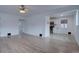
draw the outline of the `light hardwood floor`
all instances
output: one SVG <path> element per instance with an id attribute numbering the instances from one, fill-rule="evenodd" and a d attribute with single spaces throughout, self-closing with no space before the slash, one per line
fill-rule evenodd
<path id="1" fill-rule="evenodd" d="M 51 38 L 46 38 L 36 37 L 31 35 L 23 34 L 24 35 L 19 35 L 13 36 L 9 38 L 5 37 L 0 38 L 0 52 L 3 53 L 72 53 L 73 52 L 74 53 L 79 52 L 79 48 L 76 42 L 74 40 L 73 42 L 73 37 L 71 36 L 66 36 L 68 35 L 63 36 L 63 34 L 60 38 L 60 36 L 56 36 L 56 35 L 49 37 Z M 62 41 L 61 39 L 62 37 Z"/>

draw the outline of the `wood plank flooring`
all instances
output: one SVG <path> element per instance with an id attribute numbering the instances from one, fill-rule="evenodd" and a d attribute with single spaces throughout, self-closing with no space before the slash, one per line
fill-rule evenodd
<path id="1" fill-rule="evenodd" d="M 0 53 L 78 53 L 79 52 L 79 48 L 75 41 L 72 40 L 70 41 L 65 40 L 67 41 L 64 40 L 59 40 L 52 37 L 49 38 L 45 38 L 37 37 L 31 35 L 23 34 L 24 35 L 19 35 L 13 36 L 9 38 L 5 37 L 0 38 Z M 67 39 L 72 39 L 72 37 L 68 36 L 64 36 L 66 37 L 62 36 L 65 37 L 62 39 L 66 38 Z M 60 37 L 59 39 L 61 39 Z"/>

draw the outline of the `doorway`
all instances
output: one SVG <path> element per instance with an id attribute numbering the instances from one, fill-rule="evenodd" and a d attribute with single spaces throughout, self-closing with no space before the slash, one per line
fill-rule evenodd
<path id="1" fill-rule="evenodd" d="M 54 21 L 50 22 L 50 34 L 53 34 L 54 25 Z"/>

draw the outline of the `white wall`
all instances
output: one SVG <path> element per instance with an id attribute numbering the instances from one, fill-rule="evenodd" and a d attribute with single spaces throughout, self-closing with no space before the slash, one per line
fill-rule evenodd
<path id="1" fill-rule="evenodd" d="M 7 36 L 7 33 L 12 33 L 12 35 L 16 35 L 19 34 L 19 30 L 18 25 L 19 27 L 19 21 L 18 21 L 20 17 L 19 17 L 15 15 L 8 14 L 4 13 L 0 13 L 0 36 Z"/>
<path id="2" fill-rule="evenodd" d="M 79 10 L 76 11 L 75 20 L 75 24 L 76 22 L 75 27 L 75 37 L 76 41 L 78 44 L 79 46 Z"/>
<path id="3" fill-rule="evenodd" d="M 73 33 L 71 34 L 75 36 L 75 15 L 74 15 L 68 18 L 68 30 L 67 28 L 68 32 L 69 32 Z"/>
<path id="4" fill-rule="evenodd" d="M 26 18 L 26 22 L 24 28 L 25 28 L 24 31 L 25 33 L 37 36 L 39 36 L 40 32 L 44 37 L 45 35 L 45 15 L 41 14 L 37 15 L 30 16 Z"/>
<path id="5" fill-rule="evenodd" d="M 79 46 L 79 26 L 77 26 L 76 29 L 75 37 L 76 41 L 78 44 Z"/>
<path id="6" fill-rule="evenodd" d="M 49 28 L 50 25 L 49 16 L 46 16 L 45 19 L 45 29 L 43 30 L 45 30 L 44 34 L 45 32 L 44 37 L 50 37 L 50 26 Z"/>

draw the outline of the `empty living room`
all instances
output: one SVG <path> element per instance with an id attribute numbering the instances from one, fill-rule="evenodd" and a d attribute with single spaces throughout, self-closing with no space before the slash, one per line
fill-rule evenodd
<path id="1" fill-rule="evenodd" d="M 0 5 L 0 53 L 79 53 L 79 5 Z"/>

